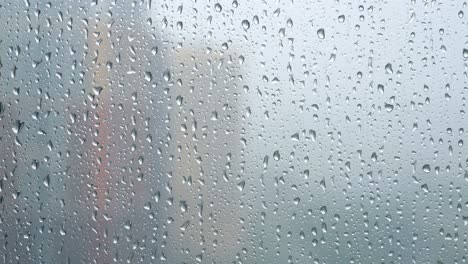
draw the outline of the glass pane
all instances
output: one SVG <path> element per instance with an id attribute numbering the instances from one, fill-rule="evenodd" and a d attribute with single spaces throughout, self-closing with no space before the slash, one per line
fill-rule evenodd
<path id="1" fill-rule="evenodd" d="M 241 1 L 73 0 L 62 1 L 6 0 L 0 4 L 0 172 L 0 263 L 440 263 L 466 263 L 468 254 L 468 159 L 467 138 L 468 48 L 467 3 L 462 1 L 304 1 Z"/>

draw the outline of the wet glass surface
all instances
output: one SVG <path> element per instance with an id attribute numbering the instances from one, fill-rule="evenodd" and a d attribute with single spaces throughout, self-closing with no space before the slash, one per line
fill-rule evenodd
<path id="1" fill-rule="evenodd" d="M 438 263 L 467 263 L 468 250 L 468 159 L 467 138 L 468 48 L 467 3 L 462 1 L 208 1 L 104 0 L 59 1 L 7 0 L 0 3 L 0 155 L 0 263 Z"/>

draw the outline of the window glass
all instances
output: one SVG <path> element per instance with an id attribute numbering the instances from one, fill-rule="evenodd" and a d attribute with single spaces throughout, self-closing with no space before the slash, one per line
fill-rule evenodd
<path id="1" fill-rule="evenodd" d="M 467 2 L 414 0 L 408 1 L 336 1 L 154 0 L 88 0 L 62 1 L 4 0 L 0 6 L 0 263 L 387 263 L 466 263 L 468 254 L 468 160 L 467 137 L 468 49 Z"/>

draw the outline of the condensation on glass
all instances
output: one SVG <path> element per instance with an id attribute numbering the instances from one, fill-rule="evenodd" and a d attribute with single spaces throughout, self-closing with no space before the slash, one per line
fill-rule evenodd
<path id="1" fill-rule="evenodd" d="M 7 0 L 0 3 L 0 263 L 439 263 L 467 263 L 468 250 L 468 154 L 467 143 L 468 46 L 467 3 L 463 1 L 412 0 L 408 1 L 308 1 L 304 0 L 250 1 L 69 0 L 65 1 Z"/>

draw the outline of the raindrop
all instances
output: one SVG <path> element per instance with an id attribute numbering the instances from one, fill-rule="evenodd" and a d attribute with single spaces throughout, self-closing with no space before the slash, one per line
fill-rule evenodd
<path id="1" fill-rule="evenodd" d="M 242 23 L 242 27 L 245 29 L 243 30 L 248 30 L 250 27 L 250 22 L 247 20 L 243 20 Z"/>
<path id="2" fill-rule="evenodd" d="M 145 79 L 147 82 L 151 82 L 152 80 L 152 76 L 151 72 L 145 72 Z"/>
<path id="3" fill-rule="evenodd" d="M 181 97 L 180 95 L 176 97 L 176 101 L 177 105 L 181 106 L 183 102 L 183 97 Z"/>
<path id="4" fill-rule="evenodd" d="M 392 64 L 388 63 L 385 65 L 385 71 L 390 74 L 393 74 Z"/>
<path id="5" fill-rule="evenodd" d="M 276 151 L 274 151 L 273 155 L 273 159 L 277 161 L 280 160 L 280 154 L 278 150 Z"/>
<path id="6" fill-rule="evenodd" d="M 429 164 L 427 164 L 423 165 L 423 168 L 422 168 L 424 172 L 428 173 L 431 172 L 431 168 Z"/>
<path id="7" fill-rule="evenodd" d="M 171 79 L 171 72 L 168 70 L 167 70 L 163 73 L 163 77 L 165 81 L 170 81 Z"/>
<path id="8" fill-rule="evenodd" d="M 324 39 L 325 37 L 325 32 L 323 28 L 320 28 L 317 32 L 317 37 L 318 35 L 319 39 Z"/>
<path id="9" fill-rule="evenodd" d="M 43 181 L 44 186 L 49 187 L 50 183 L 50 175 L 49 174 L 47 175 L 46 176 Z"/>

